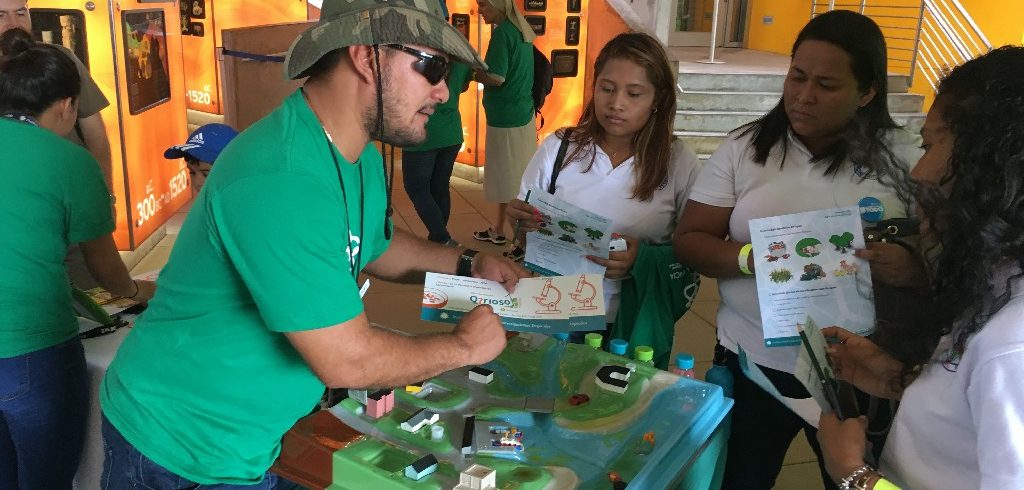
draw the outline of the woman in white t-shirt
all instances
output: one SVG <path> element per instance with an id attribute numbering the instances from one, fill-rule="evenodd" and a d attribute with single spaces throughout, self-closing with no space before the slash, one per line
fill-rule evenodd
<path id="1" fill-rule="evenodd" d="M 717 319 L 718 341 L 728 350 L 727 363 L 735 378 L 733 416 L 723 488 L 772 488 L 790 443 L 801 429 L 818 453 L 813 427 L 750 380 L 741 371 L 737 357 L 740 347 L 786 397 L 807 399 L 809 395 L 793 374 L 799 346 L 766 347 L 754 275 L 753 254 L 766 255 L 768 250 L 751 250 L 748 222 L 752 219 L 861 204 L 865 222 L 879 218 L 907 217 L 910 199 L 906 162 L 917 160 L 916 138 L 897 127 L 887 109 L 886 45 L 881 31 L 869 17 L 841 9 L 815 17 L 804 27 L 794 43 L 790 68 L 784 82 L 783 96 L 777 106 L 758 120 L 735 131 L 703 166 L 673 239 L 679 261 L 705 275 L 718 279 L 721 301 Z M 902 247 L 893 245 L 872 250 L 874 278 L 894 283 L 897 271 L 910 282 L 921 275 L 907 266 L 896 270 L 881 266 L 896 257 L 901 264 L 913 264 Z M 835 487 L 823 468 L 822 477 L 827 488 Z"/>
<path id="2" fill-rule="evenodd" d="M 1003 47 L 954 69 L 939 85 L 937 96 L 922 129 L 924 153 L 911 176 L 921 187 L 918 194 L 926 221 L 922 229 L 937 243 L 932 276 L 932 302 L 916 317 L 924 334 L 904 337 L 903 343 L 926 348 L 928 358 L 898 361 L 867 339 L 835 327 L 824 331 L 842 342 L 830 350 L 839 376 L 871 394 L 902 399 L 879 465 L 887 480 L 912 489 L 1024 489 L 1024 334 L 1024 104 L 1024 47 Z M 892 489 L 890 482 L 879 482 L 881 474 L 864 464 L 863 421 L 854 418 L 841 422 L 832 414 L 823 415 L 819 434 L 828 469 L 835 480 L 864 484 L 855 488 Z"/>
<path id="3" fill-rule="evenodd" d="M 508 217 L 524 232 L 538 229 L 535 208 L 524 201 L 531 186 L 545 192 L 550 188 L 556 156 L 563 139 L 568 139 L 568 146 L 554 186 L 554 196 L 608 218 L 613 222 L 609 229 L 627 240 L 626 251 L 610 252 L 608 259 L 589 257 L 592 261 L 607 267 L 604 284 L 608 322 L 614 321 L 618 306 L 620 281 L 629 275 L 640 246 L 668 245 L 676 222 L 686 202 L 689 189 L 696 177 L 699 162 L 695 154 L 671 133 L 676 104 L 675 77 L 662 44 L 648 34 L 627 33 L 611 39 L 596 58 L 594 92 L 576 126 L 564 128 L 545 139 L 531 160 L 523 176 L 518 199 L 510 203 Z M 656 357 L 667 359 L 669 353 L 656 350 Z"/>

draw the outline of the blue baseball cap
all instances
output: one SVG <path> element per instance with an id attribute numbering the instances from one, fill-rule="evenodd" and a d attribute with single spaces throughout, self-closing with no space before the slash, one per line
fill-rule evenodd
<path id="1" fill-rule="evenodd" d="M 205 162 L 213 164 L 220 153 L 239 132 L 227 125 L 214 123 L 201 126 L 191 133 L 187 141 L 183 144 L 170 147 L 164 153 L 164 157 L 168 159 L 182 158 L 188 155 Z"/>

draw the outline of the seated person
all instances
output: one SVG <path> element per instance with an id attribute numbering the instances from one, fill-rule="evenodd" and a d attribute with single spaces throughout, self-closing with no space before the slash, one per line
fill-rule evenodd
<path id="1" fill-rule="evenodd" d="M 232 127 L 222 124 L 212 123 L 200 127 L 191 133 L 184 144 L 172 146 L 165 151 L 164 157 L 168 159 L 184 158 L 188 167 L 191 178 L 191 183 L 194 195 L 201 190 L 217 156 L 238 133 Z"/>

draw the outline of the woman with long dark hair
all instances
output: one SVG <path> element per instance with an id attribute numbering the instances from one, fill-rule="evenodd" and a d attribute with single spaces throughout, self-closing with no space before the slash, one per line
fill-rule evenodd
<path id="1" fill-rule="evenodd" d="M 816 16 L 802 30 L 793 45 L 791 62 L 779 104 L 760 119 L 736 130 L 704 165 L 674 236 L 675 251 L 681 262 L 718 281 L 721 299 L 717 320 L 718 340 L 728 351 L 727 363 L 735 378 L 733 421 L 723 488 L 772 488 L 792 439 L 803 429 L 816 453 L 815 427 L 742 374 L 737 355 L 741 347 L 751 362 L 756 363 L 784 396 L 805 399 L 810 396 L 793 374 L 799 346 L 765 347 L 752 254 L 768 252 L 751 250 L 748 222 L 752 219 L 869 203 L 887 218 L 906 217 L 912 199 L 906 179 L 908 162 L 917 160 L 917 138 L 896 126 L 887 108 L 887 52 L 882 32 L 871 19 L 851 11 L 839 10 Z M 896 270 L 879 267 L 874 277 L 884 282 L 897 282 Z M 896 245 L 871 251 L 877 257 L 908 253 Z M 823 482 L 832 488 L 831 480 L 822 468 Z M 878 217 L 862 213 L 865 223 Z"/>
<path id="2" fill-rule="evenodd" d="M 669 64 L 665 50 L 655 38 L 643 33 L 626 33 L 613 38 L 600 52 L 596 60 L 593 93 L 576 126 L 560 129 L 546 139 L 533 157 L 523 176 L 518 198 L 509 203 L 508 215 L 524 232 L 538 229 L 535 208 L 524 201 L 531 186 L 547 192 L 554 178 L 554 196 L 612 220 L 610 231 L 621 234 L 627 243 L 626 251 L 610 251 L 608 259 L 592 257 L 592 261 L 606 267 L 604 286 L 608 323 L 615 322 L 619 307 L 620 291 L 625 278 L 639 274 L 633 268 L 641 251 L 663 250 L 670 266 L 674 261 L 670 243 L 673 229 L 682 212 L 690 188 L 696 178 L 699 163 L 695 153 L 672 135 L 676 103 L 675 76 Z M 646 322 L 640 318 L 635 325 L 657 323 L 658 331 L 617 332 L 633 344 L 655 345 L 655 363 L 665 369 L 672 345 L 674 321 Z M 565 140 L 568 145 L 556 179 L 553 174 L 559 148 Z M 690 301 L 696 292 L 688 273 L 678 275 L 685 278 Z M 678 301 L 681 313 L 685 312 L 689 301 Z"/>
<path id="3" fill-rule="evenodd" d="M 70 243 L 80 243 L 87 266 L 103 287 L 115 294 L 144 302 L 153 295 L 153 283 L 131 280 L 110 236 L 114 228 L 109 196 L 97 163 L 86 150 L 62 138 L 74 128 L 81 81 L 73 61 L 55 47 L 33 41 L 29 33 L 15 27 L 0 35 L 0 144 L 6 153 L 0 161 L 0 192 L 6 204 L 0 208 L 0 296 L 0 488 L 70 489 L 82 451 L 89 397 L 86 366 L 63 259 Z"/>
<path id="4" fill-rule="evenodd" d="M 840 342 L 830 349 L 838 375 L 870 393 L 902 400 L 880 461 L 881 474 L 906 488 L 949 489 L 997 489 L 1024 488 L 1024 295 L 1024 64 L 1024 47 L 1003 47 L 953 69 L 939 84 L 937 96 L 922 130 L 924 153 L 912 173 L 924 219 L 924 235 L 932 241 L 931 302 L 918 317 L 918 335 L 902 337 L 902 343 L 929 354 L 922 358 L 897 360 L 869 340 L 837 327 L 824 330 Z M 841 422 L 832 414 L 823 415 L 819 435 L 833 479 L 861 484 L 858 488 L 892 488 L 878 483 L 882 475 L 864 463 L 863 420 L 849 419 Z"/>

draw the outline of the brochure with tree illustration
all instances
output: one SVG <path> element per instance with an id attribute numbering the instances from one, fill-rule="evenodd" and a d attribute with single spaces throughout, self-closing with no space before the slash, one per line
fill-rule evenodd
<path id="1" fill-rule="evenodd" d="M 539 211 L 541 219 L 538 230 L 527 234 L 525 267 L 547 276 L 554 276 L 580 274 L 604 274 L 606 268 L 586 259 L 587 255 L 608 258 L 611 220 L 607 218 L 569 203 L 537 188 L 531 188 L 529 195 L 529 203 Z"/>
<path id="2" fill-rule="evenodd" d="M 838 325 L 863 336 L 873 331 L 875 314 L 869 265 L 867 261 L 854 256 L 854 249 L 865 247 L 859 207 L 847 207 L 750 220 L 749 224 L 765 346 L 772 347 L 798 345 L 801 341 L 796 326 L 810 316 L 825 325 Z"/>
<path id="3" fill-rule="evenodd" d="M 424 286 L 421 314 L 421 319 L 446 323 L 456 323 L 468 312 L 479 305 L 489 304 L 495 313 L 501 317 L 504 327 L 511 331 L 536 332 L 548 334 L 581 330 L 597 330 L 605 328 L 605 308 L 603 292 L 603 276 L 599 274 L 527 278 L 520 279 L 513 293 L 509 293 L 497 282 L 484 279 L 432 273 L 427 273 Z"/>

